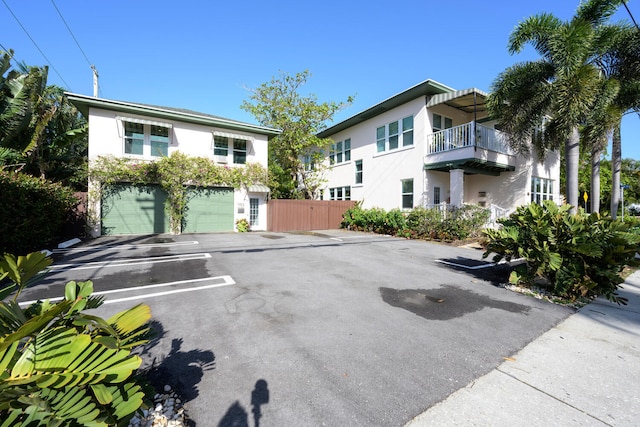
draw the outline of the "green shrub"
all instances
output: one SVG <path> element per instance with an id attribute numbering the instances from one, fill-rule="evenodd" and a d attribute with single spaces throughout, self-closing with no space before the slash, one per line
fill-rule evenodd
<path id="1" fill-rule="evenodd" d="M 93 286 L 91 282 L 68 282 L 65 288 L 64 299 L 59 302 L 39 301 L 25 308 L 19 306 L 17 298 L 21 291 L 36 280 L 40 271 L 52 262 L 38 251 L 23 257 L 8 255 L 0 257 L 0 280 L 6 287 L 0 291 L 0 426 L 86 426 L 101 427 L 126 425 L 131 417 L 143 404 L 145 398 L 152 390 L 147 388 L 147 383 L 136 372 L 143 360 L 133 352 L 148 341 L 150 310 L 147 305 L 138 305 L 117 314 L 106 320 L 84 312 L 102 305 L 102 297 L 92 296 Z M 6 300 L 13 292 L 15 297 Z"/>
<path id="2" fill-rule="evenodd" d="M 394 209 L 388 212 L 380 208 L 362 209 L 359 205 L 347 210 L 343 215 L 343 219 L 341 223 L 341 228 L 345 228 L 350 230 L 372 232 L 380 234 L 385 234 L 396 235 L 404 229 L 406 223 L 404 213 L 399 209 Z"/>
<path id="3" fill-rule="evenodd" d="M 79 200 L 73 196 L 73 189 L 24 174 L 0 170 L 0 194 L 2 198 L 0 209 L 0 253 L 13 253 L 24 254 L 31 251 L 43 249 L 63 237 L 63 227 L 72 214 L 74 208 Z"/>
<path id="4" fill-rule="evenodd" d="M 236 229 L 237 231 L 242 233 L 250 231 L 250 225 L 248 220 L 244 218 L 243 218 L 236 220 Z"/>
<path id="5" fill-rule="evenodd" d="M 493 261 L 519 259 L 526 261 L 523 266 L 512 273 L 510 282 L 530 284 L 542 278 L 556 296 L 573 300 L 582 297 L 591 298 L 601 294 L 612 301 L 623 304 L 627 302 L 615 293 L 619 285 L 624 281 L 620 274 L 626 265 L 636 265 L 635 255 L 640 241 L 639 235 L 630 232 L 627 224 L 595 213 L 588 215 L 581 211 L 574 215 L 570 214 L 570 206 L 566 205 L 559 207 L 551 201 L 546 201 L 541 205 L 533 204 L 521 207 L 508 218 L 498 221 L 504 226 L 499 230 L 485 230 L 486 238 L 484 258 L 494 253 Z"/>

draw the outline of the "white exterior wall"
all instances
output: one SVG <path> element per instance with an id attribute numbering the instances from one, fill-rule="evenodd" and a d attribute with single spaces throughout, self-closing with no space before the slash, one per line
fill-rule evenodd
<path id="1" fill-rule="evenodd" d="M 402 179 L 414 179 L 414 206 L 420 205 L 423 188 L 423 161 L 427 119 L 425 115 L 425 98 L 421 97 L 331 136 L 334 141 L 341 141 L 351 138 L 351 161 L 331 166 L 326 176 L 324 199 L 329 200 L 329 188 L 351 186 L 351 200 L 361 200 L 364 208 L 378 207 L 387 210 L 402 207 Z M 379 153 L 376 150 L 376 129 L 391 122 L 400 120 L 411 115 L 414 117 L 413 145 Z M 355 160 L 363 160 L 363 185 L 355 185 Z"/>
<path id="2" fill-rule="evenodd" d="M 247 152 L 246 163 L 258 163 L 267 168 L 268 162 L 268 137 L 264 135 L 239 131 L 216 128 L 208 126 L 129 114 L 122 114 L 109 110 L 94 108 L 89 109 L 89 142 L 88 153 L 89 161 L 99 156 L 129 157 L 139 159 L 143 161 L 153 161 L 159 157 L 130 155 L 124 153 L 124 132 L 122 124 L 116 117 L 120 116 L 170 124 L 168 155 L 178 151 L 190 156 L 214 159 L 213 152 L 213 132 L 218 131 L 246 137 L 247 143 Z M 267 193 L 248 193 L 243 190 L 235 189 L 234 194 L 234 222 L 241 218 L 249 219 L 249 199 L 254 197 L 260 199 L 259 210 L 259 223 L 252 230 L 266 230 L 267 224 Z M 230 167 L 244 167 L 233 163 L 233 151 L 230 143 L 229 153 L 225 162 Z M 100 213 L 100 200 L 96 200 L 88 209 L 95 214 Z M 100 224 L 96 223 L 91 233 L 95 236 L 100 235 Z M 90 182 L 90 192 L 92 187 Z"/>
<path id="3" fill-rule="evenodd" d="M 351 161 L 331 166 L 327 172 L 324 199 L 329 199 L 329 188 L 351 186 L 351 200 L 361 201 L 363 208 L 379 207 L 388 210 L 402 207 L 401 190 L 401 180 L 412 178 L 414 182 L 414 207 L 434 204 L 434 187 L 440 187 L 440 202 L 451 203 L 450 176 L 448 172 L 424 171 L 426 135 L 433 133 L 432 122 L 433 113 L 451 118 L 454 127 L 474 121 L 474 115 L 446 105 L 439 105 L 427 110 L 424 96 L 330 136 L 335 142 L 351 138 Z M 502 173 L 498 176 L 477 174 L 464 176 L 464 203 L 477 204 L 484 201 L 487 208 L 493 204 L 511 211 L 521 205 L 530 203 L 531 177 L 537 177 L 554 180 L 553 197 L 557 203 L 561 203 L 559 186 L 560 166 L 559 153 L 549 153 L 544 162 L 538 162 L 535 152 L 528 156 L 515 155 L 515 171 Z M 376 128 L 414 114 L 414 145 L 380 153 L 376 153 Z M 355 160 L 363 160 L 363 185 L 355 185 Z M 456 150 L 429 157 L 436 162 L 463 155 L 462 151 Z M 488 151 L 489 160 L 506 163 L 509 156 Z M 483 125 L 493 127 L 492 123 Z"/>

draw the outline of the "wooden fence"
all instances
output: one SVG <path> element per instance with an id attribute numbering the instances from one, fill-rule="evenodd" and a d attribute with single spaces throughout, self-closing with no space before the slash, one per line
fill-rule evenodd
<path id="1" fill-rule="evenodd" d="M 356 201 L 328 201 L 306 200 L 293 200 L 275 199 L 268 202 L 268 216 L 267 227 L 268 231 L 278 232 L 289 231 L 304 231 L 315 230 L 336 229 L 340 228 L 343 212 L 356 205 Z"/>

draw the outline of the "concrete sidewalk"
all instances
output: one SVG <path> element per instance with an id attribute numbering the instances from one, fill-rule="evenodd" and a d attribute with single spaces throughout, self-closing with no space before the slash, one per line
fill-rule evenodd
<path id="1" fill-rule="evenodd" d="M 619 294 L 629 299 L 628 306 L 619 306 L 601 298 L 588 305 L 531 343 L 491 372 L 456 392 L 407 423 L 405 427 L 445 426 L 640 426 L 640 270 L 627 279 Z"/>

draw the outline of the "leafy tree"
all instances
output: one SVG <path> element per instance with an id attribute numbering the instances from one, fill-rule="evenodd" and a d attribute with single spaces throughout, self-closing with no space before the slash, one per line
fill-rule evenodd
<path id="1" fill-rule="evenodd" d="M 13 51 L 3 52 L 0 61 L 0 166 L 20 164 L 27 173 L 73 185 L 80 190 L 86 187 L 87 142 L 86 121 L 63 95 L 63 89 L 56 86 L 47 86 L 48 67 L 30 67 L 19 63 L 17 69 L 11 69 L 11 61 Z"/>
<path id="2" fill-rule="evenodd" d="M 604 49 L 599 45 L 607 40 L 601 33 L 601 27 L 621 4 L 621 0 L 590 0 L 580 4 L 575 16 L 569 21 L 563 21 L 551 14 L 545 13 L 533 16 L 518 24 L 510 36 L 508 49 L 511 54 L 521 52 L 525 45 L 531 44 L 540 55 L 541 59 L 517 64 L 502 72 L 494 82 L 488 102 L 488 108 L 493 116 L 499 118 L 505 131 L 509 133 L 513 148 L 520 152 L 528 152 L 531 139 L 538 151 L 543 157 L 547 150 L 559 148 L 564 143 L 566 175 L 566 201 L 573 206 L 578 206 L 578 170 L 580 138 L 579 130 L 603 89 L 603 84 L 598 67 L 593 62 L 594 57 Z M 547 119 L 537 138 L 533 138 L 535 128 Z"/>
<path id="3" fill-rule="evenodd" d="M 283 73 L 257 88 L 252 90 L 248 101 L 244 101 L 241 108 L 254 116 L 261 125 L 281 129 L 281 134 L 272 139 L 269 144 L 269 166 L 271 191 L 274 198 L 299 198 L 316 199 L 323 180 L 325 151 L 333 141 L 327 138 L 320 138 L 315 135 L 326 128 L 326 123 L 332 120 L 336 113 L 347 106 L 354 100 L 349 96 L 346 102 L 319 102 L 314 94 L 304 96 L 299 92 L 311 74 L 306 70 L 294 75 Z"/>

